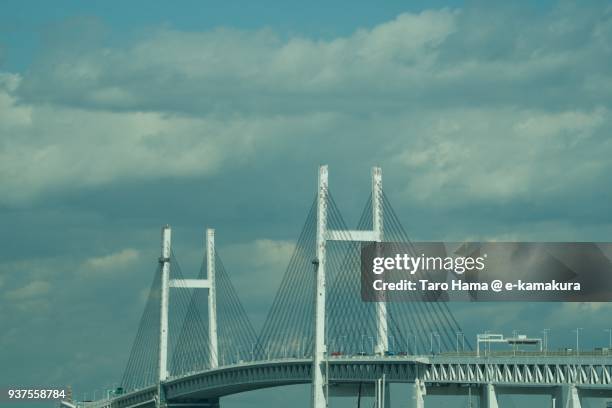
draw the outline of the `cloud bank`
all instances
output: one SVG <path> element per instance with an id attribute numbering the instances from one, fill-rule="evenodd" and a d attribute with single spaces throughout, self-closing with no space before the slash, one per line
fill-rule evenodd
<path id="1" fill-rule="evenodd" d="M 0 77 L 0 171 L 4 193 L 0 199 L 5 205 L 22 205 L 52 193 L 137 180 L 190 177 L 213 177 L 222 169 L 251 167 L 263 154 L 282 165 L 296 143 L 307 143 L 333 155 L 356 139 L 370 157 L 393 171 L 407 173 L 404 189 L 424 201 L 431 201 L 440 190 L 457 192 L 459 201 L 525 199 L 531 195 L 555 196 L 568 185 L 579 188 L 610 171 L 610 129 L 612 8 L 604 3 L 589 8 L 563 3 L 543 14 L 519 8 L 444 9 L 402 14 L 373 28 L 363 28 L 346 37 L 319 39 L 296 36 L 283 38 L 270 29 L 252 31 L 224 28 L 203 32 L 188 32 L 164 28 L 154 29 L 123 44 L 112 44 L 86 21 L 66 23 L 26 73 L 3 73 Z M 316 151 L 299 153 L 317 160 Z M 441 205 L 449 205 L 449 200 L 435 200 Z"/>

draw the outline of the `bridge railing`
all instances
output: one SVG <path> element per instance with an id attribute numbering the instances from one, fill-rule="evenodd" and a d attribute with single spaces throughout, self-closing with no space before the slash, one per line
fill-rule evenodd
<path id="1" fill-rule="evenodd" d="M 569 350 L 545 351 L 504 350 L 481 352 L 479 357 L 475 351 L 449 351 L 438 353 L 433 353 L 415 354 L 400 352 L 383 355 L 360 353 L 353 354 L 343 353 L 332 353 L 327 357 L 330 359 L 339 358 L 343 359 L 350 358 L 363 358 L 367 359 L 394 358 L 434 357 L 459 357 L 480 358 L 482 359 L 494 357 L 579 357 L 612 357 L 612 350 L 599 350 L 577 351 Z"/>
<path id="2" fill-rule="evenodd" d="M 569 350 L 543 351 L 505 350 L 501 351 L 481 351 L 480 358 L 489 357 L 570 357 L 612 357 L 612 350 L 593 350 L 577 351 L 573 349 L 567 349 Z M 477 356 L 476 352 L 456 352 L 453 351 L 449 352 L 445 352 L 433 355 L 443 356 L 476 357 Z"/>

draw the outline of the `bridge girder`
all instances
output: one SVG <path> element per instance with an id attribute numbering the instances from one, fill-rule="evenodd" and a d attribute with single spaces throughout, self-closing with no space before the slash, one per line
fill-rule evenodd
<path id="1" fill-rule="evenodd" d="M 442 387 L 456 386 L 465 388 L 469 386 L 481 388 L 492 384 L 495 393 L 543 393 L 550 394 L 567 387 L 569 391 L 557 396 L 559 401 L 574 401 L 568 407 L 576 408 L 582 394 L 612 398 L 612 359 L 585 359 L 581 362 L 547 358 L 536 359 L 530 358 L 512 360 L 504 359 L 485 362 L 481 359 L 471 358 L 387 357 L 383 358 L 361 357 L 330 359 L 330 383 L 345 383 L 374 382 L 384 374 L 388 383 L 404 383 L 421 384 L 423 394 L 439 394 L 436 390 Z M 252 362 L 205 371 L 171 379 L 163 384 L 168 402 L 184 399 L 200 399 L 215 398 L 256 389 L 296 384 L 310 383 L 312 379 L 312 359 L 284 359 L 276 361 Z M 156 386 L 114 399 L 112 408 L 124 408 L 150 400 L 156 396 Z M 540 376 L 534 374 L 534 366 L 544 373 Z M 555 375 L 544 375 L 546 371 Z"/>

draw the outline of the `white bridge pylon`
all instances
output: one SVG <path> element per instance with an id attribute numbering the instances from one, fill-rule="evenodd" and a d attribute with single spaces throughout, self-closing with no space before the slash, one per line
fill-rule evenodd
<path id="1" fill-rule="evenodd" d="M 171 235 L 171 228 L 167 224 L 162 230 L 162 240 L 160 261 L 161 265 L 161 285 L 159 353 L 159 368 L 158 379 L 160 383 L 168 379 L 168 315 L 170 288 L 185 288 L 208 289 L 208 310 L 210 359 L 209 363 L 211 369 L 218 368 L 218 345 L 216 299 L 214 229 L 207 229 L 205 238 L 207 259 L 207 279 L 170 279 Z"/>
<path id="2" fill-rule="evenodd" d="M 328 187 L 328 165 L 322 165 L 319 169 L 317 204 L 317 257 L 314 262 L 316 266 L 315 327 L 315 338 L 312 377 L 312 408 L 326 408 L 328 405 L 326 388 L 329 384 L 326 367 L 327 350 L 325 333 L 326 315 L 325 305 L 326 301 L 326 251 L 327 241 L 359 241 L 382 242 L 383 238 L 382 171 L 380 167 L 372 167 L 372 230 L 368 231 L 356 230 L 327 230 L 327 216 L 329 192 Z M 376 305 L 377 331 L 376 354 L 383 355 L 388 351 L 388 332 L 386 302 L 380 300 Z"/>

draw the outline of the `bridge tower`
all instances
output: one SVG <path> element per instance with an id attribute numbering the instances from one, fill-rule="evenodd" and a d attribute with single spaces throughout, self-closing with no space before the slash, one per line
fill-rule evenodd
<path id="1" fill-rule="evenodd" d="M 373 229 L 369 231 L 362 231 L 352 230 L 344 231 L 327 229 L 327 215 L 329 191 L 328 186 L 328 165 L 322 165 L 319 169 L 317 204 L 317 232 L 316 239 L 317 257 L 313 262 L 316 267 L 315 325 L 315 337 L 312 376 L 312 408 L 326 408 L 328 404 L 328 396 L 326 390 L 329 380 L 326 375 L 325 361 L 327 357 L 326 334 L 326 251 L 327 241 L 359 241 L 382 242 L 383 238 L 382 171 L 380 167 L 373 167 L 372 172 L 372 221 Z M 376 353 L 382 355 L 388 350 L 388 329 L 386 303 L 380 300 L 376 303 L 377 329 L 377 341 L 375 349 Z"/>
<path id="2" fill-rule="evenodd" d="M 168 378 L 168 316 L 170 288 L 195 288 L 208 289 L 209 344 L 210 350 L 210 368 L 218 368 L 218 345 L 216 299 L 215 262 L 214 229 L 207 229 L 205 237 L 207 260 L 207 279 L 170 279 L 171 247 L 171 228 L 167 224 L 162 230 L 162 241 L 160 262 L 162 266 L 161 271 L 160 319 L 158 379 L 159 385 Z"/>
<path id="3" fill-rule="evenodd" d="M 217 324 L 216 301 L 215 264 L 216 260 L 215 251 L 215 240 L 214 242 L 215 233 L 214 229 L 208 228 L 206 234 L 207 271 L 207 280 L 209 285 L 208 298 L 208 311 L 209 333 L 210 361 L 210 368 L 218 368 L 218 341 Z"/>
<path id="4" fill-rule="evenodd" d="M 382 182 L 382 171 L 380 167 L 372 167 L 372 202 L 373 240 L 378 243 L 383 242 L 383 208 L 382 201 L 383 197 Z M 388 333 L 386 299 L 382 297 L 376 304 L 377 328 L 377 345 L 375 353 L 382 355 L 388 350 Z"/>
<path id="5" fill-rule="evenodd" d="M 324 361 L 326 352 L 325 335 L 325 325 L 326 281 L 325 277 L 326 255 L 327 215 L 328 189 L 328 167 L 326 165 L 319 167 L 319 173 L 317 207 L 317 232 L 316 239 L 317 257 L 314 262 L 316 267 L 315 323 L 315 335 L 313 359 L 312 380 L 312 408 L 327 408 L 328 401 L 324 381 L 324 372 L 325 368 Z"/>
<path id="6" fill-rule="evenodd" d="M 161 256 L 159 260 L 161 267 L 161 280 L 160 303 L 160 323 L 159 346 L 158 381 L 160 383 L 166 380 L 168 375 L 167 365 L 168 359 L 168 325 L 169 293 L 170 260 L 171 256 L 171 229 L 169 225 L 165 225 L 162 230 Z"/>

